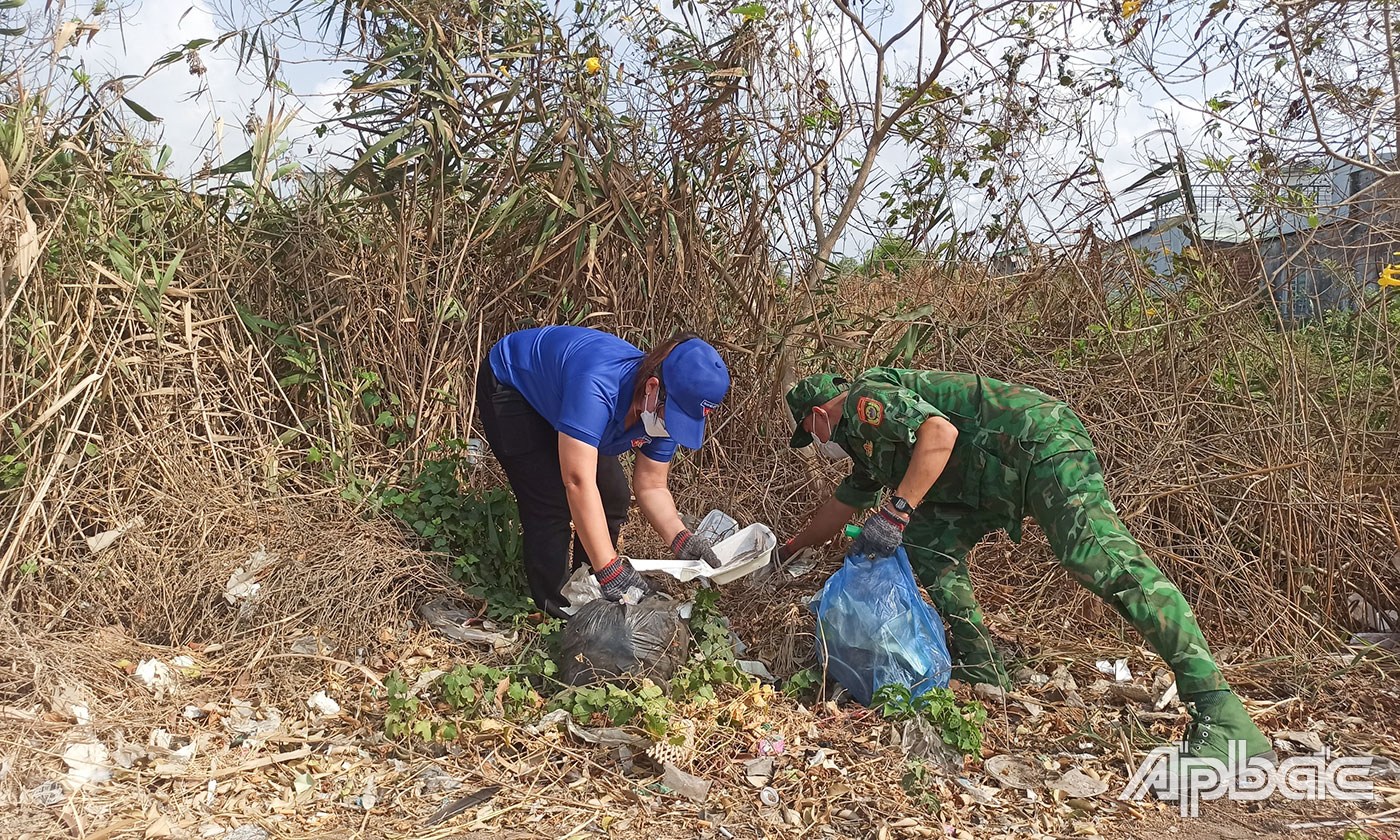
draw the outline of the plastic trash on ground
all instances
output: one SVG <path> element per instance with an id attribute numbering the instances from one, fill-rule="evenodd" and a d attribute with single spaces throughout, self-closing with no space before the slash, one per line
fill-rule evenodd
<path id="1" fill-rule="evenodd" d="M 561 593 L 570 605 L 566 607 L 561 607 L 561 611 L 567 615 L 572 616 L 586 604 L 602 597 L 600 589 L 589 565 L 585 564 L 575 569 L 572 575 L 561 589 Z"/>
<path id="2" fill-rule="evenodd" d="M 520 637 L 517 631 L 508 636 L 500 632 L 492 621 L 480 619 L 476 612 L 446 598 L 440 598 L 419 606 L 418 611 L 420 617 L 437 632 L 455 641 L 476 644 L 487 644 L 498 650 L 504 650 L 514 647 Z"/>
<path id="3" fill-rule="evenodd" d="M 328 696 L 324 690 L 318 690 L 311 695 L 307 701 L 307 707 L 321 715 L 334 715 L 339 713 L 341 708 L 337 701 Z"/>
<path id="4" fill-rule="evenodd" d="M 71 744 L 64 752 L 63 759 L 68 767 L 67 781 L 74 788 L 87 784 L 101 784 L 111 779 L 110 758 L 108 750 L 100 742 Z"/>
<path id="5" fill-rule="evenodd" d="M 924 602 L 903 547 L 892 556 L 872 559 L 847 557 L 843 566 L 827 582 L 814 600 L 817 617 L 817 655 L 832 677 L 845 687 L 858 702 L 868 706 L 877 690 L 892 683 L 906 685 L 914 696 L 949 684 L 950 662 L 941 619 L 935 610 Z"/>
<path id="6" fill-rule="evenodd" d="M 561 679 L 571 686 L 612 680 L 624 676 L 639 678 L 646 677 L 665 683 L 685 659 L 688 651 L 689 629 L 678 613 L 676 601 L 654 594 L 635 606 L 599 598 L 584 605 L 568 622 L 562 636 L 559 662 Z"/>
<path id="7" fill-rule="evenodd" d="M 1096 662 L 1096 669 L 1102 673 L 1112 677 L 1118 681 L 1131 681 L 1133 677 L 1128 665 L 1128 660 L 1125 658 L 1114 661 L 1102 660 Z"/>
<path id="8" fill-rule="evenodd" d="M 720 510 L 715 509 L 708 512 L 695 531 L 696 535 L 705 538 L 712 544 L 722 541 L 737 532 L 739 528 L 737 521 Z"/>

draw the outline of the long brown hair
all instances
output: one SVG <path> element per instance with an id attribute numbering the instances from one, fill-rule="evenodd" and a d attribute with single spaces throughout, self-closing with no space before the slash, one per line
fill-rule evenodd
<path id="1" fill-rule="evenodd" d="M 646 382 L 652 377 L 661 378 L 660 373 L 662 363 L 677 346 L 685 341 L 702 338 L 696 332 L 679 332 L 653 348 L 642 360 L 637 370 L 632 398 L 632 402 L 636 403 L 644 394 Z M 660 393 L 664 393 L 664 384 Z"/>

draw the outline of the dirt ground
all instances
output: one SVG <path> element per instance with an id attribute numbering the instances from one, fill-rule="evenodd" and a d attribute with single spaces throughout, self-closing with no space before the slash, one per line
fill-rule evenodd
<path id="1" fill-rule="evenodd" d="M 1338 756 L 1375 754 L 1394 762 L 1369 801 L 1204 802 L 1197 818 L 1180 818 L 1173 803 L 1117 799 L 1149 748 L 1180 737 L 1187 720 L 1163 663 L 1112 622 L 1065 622 L 1068 606 L 1052 604 L 1036 614 L 989 599 L 992 624 L 1015 666 L 1016 689 L 997 698 L 954 684 L 960 699 L 981 699 L 989 709 L 980 756 L 931 756 L 912 766 L 901 724 L 838 697 L 761 685 L 724 687 L 713 700 L 678 703 L 669 731 L 685 735 L 663 762 L 640 730 L 606 732 L 607 721 L 539 723 L 543 708 L 508 714 L 500 686 L 484 714 L 460 721 L 457 737 L 434 741 L 385 736 L 386 676 L 432 674 L 464 663 L 508 663 L 520 648 L 498 650 L 448 641 L 416 619 L 411 604 L 445 585 L 408 562 L 407 548 L 367 533 L 354 549 L 279 519 L 279 526 L 209 567 L 216 599 L 230 570 L 265 546 L 295 560 L 283 583 L 275 570 L 260 579 L 269 592 L 283 585 L 298 604 L 314 575 L 384 545 L 375 567 L 394 568 L 406 583 L 384 593 L 382 606 L 355 614 L 369 635 L 347 641 L 305 609 L 284 608 L 221 640 L 157 646 L 140 642 L 119 623 L 63 632 L 14 631 L 0 650 L 0 838 L 110 840 L 139 838 L 425 840 L 456 838 L 866 838 L 1243 837 L 1395 838 L 1400 830 L 1400 707 L 1394 658 L 1384 654 L 1289 657 L 1225 666 L 1226 675 L 1285 758 L 1323 747 Z M 795 579 L 740 582 L 723 588 L 720 605 L 748 652 L 783 679 L 812 662 L 810 620 L 801 606 L 830 571 L 824 566 Z M 988 769 L 1005 756 L 1022 758 L 1044 777 L 1024 788 L 1000 780 Z M 1124 659 L 1132 679 L 1117 680 L 1097 663 Z M 1088 790 L 1055 791 L 1072 770 Z M 445 709 L 429 689 L 420 694 L 425 708 Z M 512 645 L 524 644 L 531 630 L 523 625 Z M 434 821 L 441 808 L 456 804 L 457 812 Z M 315 554 L 321 544 L 342 553 Z"/>
<path id="2" fill-rule="evenodd" d="M 935 772 L 916 790 L 901 784 L 907 758 L 891 742 L 892 725 L 867 709 L 847 703 L 813 701 L 807 706 L 772 690 L 736 691 L 713 707 L 681 710 L 697 727 L 696 745 L 682 769 L 711 785 L 702 803 L 664 786 L 663 770 L 641 750 L 589 744 L 557 726 L 538 731 L 502 717 L 470 721 L 459 738 L 444 744 L 386 740 L 383 733 L 384 702 L 367 674 L 326 659 L 320 681 L 341 706 L 334 714 L 255 701 L 252 723 L 267 722 L 267 731 L 240 738 L 249 728 L 233 701 L 259 693 L 257 683 L 238 686 L 225 682 L 216 656 L 198 659 L 199 677 L 177 677 L 159 699 L 129 674 L 125 690 L 146 700 L 126 723 L 92 715 L 86 726 L 60 711 L 3 707 L 4 780 L 9 804 L 0 815 L 0 836 L 11 838 L 378 838 L 408 840 L 490 837 L 824 838 L 1007 837 L 1344 837 L 1351 827 L 1378 838 L 1395 837 L 1394 815 L 1400 812 L 1400 781 L 1376 781 L 1376 800 L 1364 802 L 1270 800 L 1259 803 L 1205 802 L 1198 818 L 1180 818 L 1173 803 L 1118 801 L 1127 777 L 1127 731 L 1146 731 L 1161 739 L 1179 731 L 1185 715 L 1130 699 L 1150 691 L 1146 662 L 1140 679 L 1106 690 L 1089 663 L 1019 672 L 1044 674 L 1043 685 L 1021 685 L 1000 704 L 991 699 L 983 757 L 967 759 L 960 770 Z M 1326 704 L 1306 706 L 1298 699 L 1249 704 L 1265 731 L 1310 730 L 1341 755 L 1372 751 L 1398 758 L 1393 731 L 1400 706 L 1392 684 L 1351 680 Z M 1107 784 L 1103 794 L 1077 799 L 1044 788 L 1026 791 L 1004 786 L 985 772 L 985 761 L 997 755 L 1022 755 L 1055 772 L 1075 768 Z M 473 658 L 473 651 L 415 630 L 388 659 L 365 666 L 378 674 L 385 665 L 441 669 Z M 76 788 L 65 784 L 65 750 L 84 743 L 103 743 L 112 779 Z M 768 806 L 744 769 L 776 735 L 786 740 L 768 783 L 780 804 Z M 439 808 L 492 785 L 496 795 L 432 826 L 430 818 Z M 134 645 L 102 653 L 112 663 L 180 655 Z M 58 781 L 62 798 L 46 805 L 36 800 L 44 782 Z M 122 744 L 141 746 L 139 759 L 122 769 L 116 755 Z M 1066 676 L 1085 705 L 1062 700 Z"/>

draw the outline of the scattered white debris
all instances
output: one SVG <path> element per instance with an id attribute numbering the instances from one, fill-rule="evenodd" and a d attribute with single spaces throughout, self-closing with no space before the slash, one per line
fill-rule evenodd
<path id="1" fill-rule="evenodd" d="M 1359 593 L 1351 592 L 1347 597 L 1349 614 L 1353 621 L 1366 630 L 1386 632 L 1393 632 L 1400 628 L 1400 613 L 1394 610 L 1382 610 Z"/>
<path id="2" fill-rule="evenodd" d="M 139 515 L 118 528 L 102 532 L 86 539 L 89 550 L 95 555 L 100 554 L 128 533 L 144 526 L 146 521 Z"/>
<path id="3" fill-rule="evenodd" d="M 1280 750 L 1293 753 L 1308 752 L 1315 754 L 1323 752 L 1325 745 L 1319 733 L 1308 731 L 1297 731 L 1286 730 L 1275 732 L 1273 738 L 1275 746 Z"/>
<path id="4" fill-rule="evenodd" d="M 230 577 L 226 585 L 224 596 L 229 603 L 236 603 L 241 600 L 254 598 L 262 586 L 253 580 L 253 573 L 245 571 L 241 566 Z"/>
<path id="5" fill-rule="evenodd" d="M 372 776 L 367 782 L 361 794 L 358 799 L 360 807 L 367 811 L 373 809 L 377 803 L 378 799 L 377 792 L 377 787 Z"/>
<path id="6" fill-rule="evenodd" d="M 118 746 L 112 753 L 112 761 L 118 766 L 124 769 L 130 769 L 139 762 L 148 758 L 148 753 L 142 746 L 126 742 L 118 733 Z"/>
<path id="7" fill-rule="evenodd" d="M 746 762 L 744 769 L 746 781 L 755 788 L 761 789 L 766 787 L 774 771 L 774 758 L 769 756 L 752 759 Z"/>
<path id="8" fill-rule="evenodd" d="M 251 705 L 247 701 L 237 700 L 232 703 L 228 716 L 223 718 L 224 725 L 231 731 L 255 740 L 265 737 L 281 728 L 281 714 L 276 708 L 265 706 L 255 712 Z"/>
<path id="9" fill-rule="evenodd" d="M 1098 671 L 1112 677 L 1119 682 L 1132 680 L 1132 674 L 1128 666 L 1128 660 L 1124 658 L 1111 662 L 1104 660 L 1096 661 L 1096 667 Z"/>
<path id="10" fill-rule="evenodd" d="M 324 690 L 318 690 L 311 695 L 307 701 L 307 706 L 311 709 L 319 714 L 328 716 L 338 714 L 341 708 L 338 702 L 328 696 Z"/>
<path id="11" fill-rule="evenodd" d="M 1164 691 L 1160 699 L 1155 703 L 1154 707 L 1156 711 L 1161 711 L 1178 698 L 1178 689 L 1174 680 L 1171 685 Z"/>
<path id="12" fill-rule="evenodd" d="M 690 774 L 680 770 L 670 763 L 663 765 L 663 779 L 662 783 L 673 791 L 697 803 L 703 803 L 707 798 L 711 785 L 710 781 Z"/>
<path id="13" fill-rule="evenodd" d="M 176 655 L 171 661 L 173 666 L 184 676 L 194 678 L 200 676 L 200 668 L 192 657 L 185 655 Z"/>
<path id="14" fill-rule="evenodd" d="M 1073 798 L 1085 799 L 1101 795 L 1108 790 L 1108 783 L 1091 777 L 1077 769 L 1069 769 L 1057 779 L 1049 783 L 1049 787 L 1053 790 L 1058 790 Z"/>
<path id="15" fill-rule="evenodd" d="M 262 585 L 256 581 L 257 576 L 265 569 L 278 561 L 277 554 L 270 554 L 261 548 L 250 554 L 248 563 L 237 568 L 230 576 L 225 588 L 224 597 L 228 603 L 233 604 L 254 600 Z"/>
<path id="16" fill-rule="evenodd" d="M 1012 788 L 1030 792 L 1059 775 L 1051 772 L 1032 757 L 1023 755 L 999 754 L 988 758 L 984 761 L 983 769 L 986 774 L 1005 788 Z"/>
<path id="17" fill-rule="evenodd" d="M 334 653 L 337 646 L 331 642 L 312 634 L 307 634 L 293 640 L 289 646 L 290 652 L 308 655 L 328 655 Z"/>
<path id="18" fill-rule="evenodd" d="M 518 644 L 519 632 L 513 632 L 509 637 L 498 631 L 498 627 L 492 621 L 479 619 L 475 611 L 457 606 L 450 599 L 440 598 L 419 607 L 419 614 L 434 630 L 452 640 L 466 643 L 487 644 L 500 651 L 508 650 Z M 584 575 L 592 588 L 592 594 L 579 600 L 580 594 L 570 595 L 567 584 L 563 593 L 573 604 L 578 605 L 602 595 L 590 573 Z M 588 571 L 588 566 L 583 566 L 575 573 L 574 578 Z"/>
<path id="19" fill-rule="evenodd" d="M 105 746 L 95 742 L 70 745 L 63 754 L 63 759 L 69 768 L 67 779 L 72 786 L 79 787 L 85 784 L 100 784 L 110 780 L 112 773 L 110 767 L 110 756 Z"/>
<path id="20" fill-rule="evenodd" d="M 821 557 L 816 550 L 809 547 L 799 550 L 789 559 L 785 567 L 787 574 L 793 578 L 800 578 L 815 569 Z"/>
<path id="21" fill-rule="evenodd" d="M 139 679 L 149 688 L 155 691 L 169 687 L 172 681 L 169 667 L 156 659 L 143 659 L 135 669 L 135 676 Z"/>
<path id="22" fill-rule="evenodd" d="M 435 681 L 448 672 L 437 669 L 429 669 L 418 676 L 414 683 L 409 689 L 407 695 L 410 698 L 418 698 L 420 694 L 430 687 Z"/>
<path id="23" fill-rule="evenodd" d="M 422 791 L 424 795 L 454 790 L 462 786 L 462 781 L 450 775 L 434 764 L 423 764 L 416 774 L 417 778 L 422 783 Z"/>
<path id="24" fill-rule="evenodd" d="M 1001 789 L 985 785 L 977 784 L 962 776 L 956 776 L 953 780 L 968 793 L 974 801 L 980 804 L 989 804 L 995 801 Z"/>
<path id="25" fill-rule="evenodd" d="M 80 704 L 75 704 L 70 707 L 71 716 L 78 726 L 83 726 L 90 724 L 91 720 L 89 709 L 86 705 Z"/>
<path id="26" fill-rule="evenodd" d="M 190 720 L 200 720 L 207 717 L 207 712 L 200 708 L 192 705 L 187 705 L 182 713 L 183 717 Z"/>
<path id="27" fill-rule="evenodd" d="M 27 791 L 28 797 L 34 804 L 45 807 L 59 804 L 65 801 L 67 796 L 60 784 L 55 781 L 46 781 Z"/>

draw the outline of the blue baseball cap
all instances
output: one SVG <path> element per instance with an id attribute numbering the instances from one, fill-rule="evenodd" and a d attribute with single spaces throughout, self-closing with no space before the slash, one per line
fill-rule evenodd
<path id="1" fill-rule="evenodd" d="M 678 444 L 690 449 L 698 449 L 702 443 L 706 416 L 722 402 L 730 387 L 730 378 L 726 365 L 713 347 L 701 339 L 690 339 L 676 346 L 665 359 L 661 367 L 661 379 L 666 391 L 666 407 L 664 420 L 668 433 Z"/>

